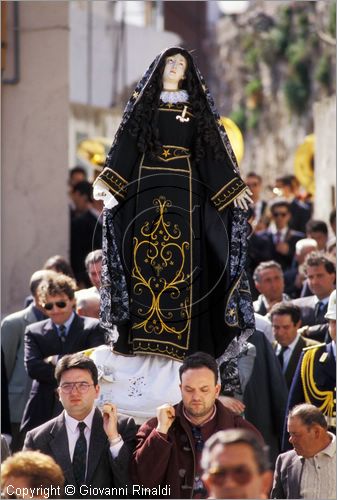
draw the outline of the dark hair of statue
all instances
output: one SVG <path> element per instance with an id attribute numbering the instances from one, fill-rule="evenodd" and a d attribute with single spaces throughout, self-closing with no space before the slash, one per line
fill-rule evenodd
<path id="1" fill-rule="evenodd" d="M 137 138 L 137 146 L 141 152 L 150 152 L 155 155 L 160 153 L 161 147 L 157 123 L 160 94 L 163 88 L 162 78 L 167 57 L 179 53 L 187 59 L 187 66 L 185 78 L 180 84 L 179 87 L 186 90 L 189 96 L 189 102 L 197 124 L 195 148 L 192 153 L 196 164 L 205 156 L 205 146 L 208 146 L 209 150 L 213 151 L 215 160 L 226 160 L 227 157 L 212 114 L 208 108 L 206 97 L 202 94 L 199 81 L 194 73 L 190 68 L 190 57 L 184 52 L 177 52 L 177 49 L 173 49 L 166 52 L 159 64 L 141 98 L 135 107 L 133 114 L 130 120 L 130 131 L 131 135 Z"/>

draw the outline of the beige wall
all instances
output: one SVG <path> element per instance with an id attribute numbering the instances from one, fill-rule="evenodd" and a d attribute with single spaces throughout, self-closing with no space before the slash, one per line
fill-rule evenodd
<path id="1" fill-rule="evenodd" d="M 1 177 L 2 213 L 1 217 L 2 229 L 2 316 L 22 307 L 23 299 L 27 295 L 30 275 L 39 268 L 48 257 L 57 253 L 67 256 L 69 243 L 68 238 L 67 174 L 68 160 L 68 115 L 69 111 L 68 86 L 69 75 L 68 60 L 68 3 L 60 1 L 42 2 L 19 2 L 20 32 L 20 80 L 17 85 L 2 85 L 2 170 Z M 12 57 L 11 46 L 8 55 Z"/>

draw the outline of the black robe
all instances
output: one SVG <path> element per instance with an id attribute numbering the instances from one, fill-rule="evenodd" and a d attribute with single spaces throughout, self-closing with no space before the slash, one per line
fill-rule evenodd
<path id="1" fill-rule="evenodd" d="M 229 277 L 228 262 L 231 231 L 231 222 L 229 204 L 246 188 L 229 163 L 215 161 L 211 149 L 205 150 L 203 160 L 196 165 L 193 156 L 196 128 L 193 115 L 187 103 L 172 104 L 160 102 L 157 117 L 160 143 L 163 147 L 159 155 L 140 154 L 135 140 L 125 126 L 109 159 L 109 167 L 99 177 L 120 202 L 112 211 L 114 228 L 129 294 L 130 320 L 118 326 L 119 338 L 114 347 L 114 351 L 126 354 L 137 353 L 159 354 L 180 360 L 199 349 L 217 357 L 222 354 L 229 343 L 240 330 L 235 311 L 231 311 L 229 300 L 237 281 Z M 186 121 L 180 120 L 184 106 L 187 106 Z M 226 305 L 229 321 L 227 326 L 225 320 Z"/>

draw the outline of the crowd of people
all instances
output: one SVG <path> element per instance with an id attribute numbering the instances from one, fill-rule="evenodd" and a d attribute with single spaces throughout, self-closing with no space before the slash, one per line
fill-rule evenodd
<path id="1" fill-rule="evenodd" d="M 167 381 L 158 377 L 161 403 L 151 419 L 141 419 L 114 404 L 113 377 L 102 377 L 100 365 L 95 363 L 97 347 L 110 344 L 99 320 L 102 251 L 101 202 L 92 198 L 92 188 L 81 166 L 70 171 L 71 255 L 70 262 L 60 256 L 52 256 L 30 277 L 30 295 L 25 298 L 23 309 L 4 318 L 1 325 L 2 343 L 2 450 L 1 489 L 4 497 L 17 497 L 24 492 L 34 498 L 145 498 L 335 498 L 336 366 L 336 344 L 335 239 L 330 240 L 327 222 L 311 219 L 311 205 L 298 199 L 294 176 L 283 176 L 275 184 L 276 196 L 269 202 L 262 199 L 262 178 L 250 172 L 244 180 L 251 190 L 254 203 L 249 209 L 251 232 L 249 240 L 247 269 L 253 295 L 256 327 L 238 361 L 242 394 L 221 391 L 218 366 L 213 356 L 198 351 L 183 360 L 173 384 L 181 400 L 170 400 L 165 388 Z M 329 217 L 330 229 L 335 232 L 335 211 Z M 107 387 L 110 400 L 100 398 L 100 392 Z"/>

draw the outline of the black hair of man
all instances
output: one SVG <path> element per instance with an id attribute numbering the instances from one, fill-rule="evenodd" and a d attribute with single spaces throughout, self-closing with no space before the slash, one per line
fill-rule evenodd
<path id="1" fill-rule="evenodd" d="M 55 370 L 55 377 L 59 386 L 62 374 L 69 370 L 74 369 L 80 369 L 88 371 L 91 375 L 95 387 L 98 383 L 98 371 L 96 365 L 92 359 L 85 355 L 81 353 L 74 353 L 76 354 L 65 355 L 57 362 Z"/>
<path id="2" fill-rule="evenodd" d="M 251 448 L 258 468 L 260 473 L 263 473 L 271 468 L 268 456 L 268 448 L 256 434 L 249 430 L 245 429 L 229 429 L 231 430 L 219 431 L 212 435 L 206 442 L 202 453 L 201 466 L 204 472 L 208 472 L 212 464 L 212 457 L 211 453 L 215 446 L 220 445 L 224 447 L 236 444 L 246 444 Z"/>
<path id="3" fill-rule="evenodd" d="M 304 263 L 304 271 L 306 274 L 308 266 L 309 267 L 316 267 L 322 265 L 323 265 L 326 271 L 330 274 L 334 274 L 336 273 L 336 269 L 334 260 L 328 256 L 322 254 L 318 252 L 312 252 L 307 255 L 307 256 Z"/>
<path id="4" fill-rule="evenodd" d="M 297 178 L 292 174 L 286 174 L 288 175 L 281 176 L 277 178 L 276 177 L 276 182 L 280 183 L 284 186 L 285 186 L 289 187 L 293 189 L 298 182 Z"/>
<path id="5" fill-rule="evenodd" d="M 306 230 L 306 234 L 309 234 L 313 232 L 318 232 L 322 233 L 327 236 L 328 234 L 328 228 L 327 224 L 324 221 L 320 220 L 313 220 L 313 219 L 308 221 L 305 228 Z"/>
<path id="6" fill-rule="evenodd" d="M 273 200 L 270 204 L 270 210 L 273 216 L 275 209 L 283 207 L 284 209 L 285 207 L 290 214 L 290 205 L 288 201 L 287 200 L 278 198 L 278 199 Z"/>
<path id="7" fill-rule="evenodd" d="M 49 257 L 43 266 L 43 269 L 52 270 L 56 271 L 55 272 L 64 274 L 69 277 L 74 278 L 74 274 L 70 264 L 69 263 L 63 256 L 58 255 L 54 255 L 54 256 Z"/>
<path id="8" fill-rule="evenodd" d="M 185 358 L 182 364 L 179 369 L 180 382 L 182 380 L 182 376 L 185 371 L 192 369 L 207 368 L 213 372 L 215 379 L 215 384 L 217 384 L 219 375 L 218 370 L 218 366 L 214 358 L 210 355 L 206 353 L 202 352 L 197 352 Z"/>
<path id="9" fill-rule="evenodd" d="M 313 405 L 307 403 L 303 403 L 295 406 L 291 409 L 288 415 L 288 419 L 295 417 L 299 418 L 305 426 L 310 427 L 315 424 L 318 425 L 324 429 L 328 428 L 327 422 L 323 414 L 320 409 Z"/>
<path id="10" fill-rule="evenodd" d="M 81 195 L 87 197 L 88 201 L 92 201 L 93 200 L 92 193 L 93 189 L 91 183 L 87 181 L 80 181 L 73 186 L 72 191 L 73 193 L 77 192 Z"/>
<path id="11" fill-rule="evenodd" d="M 83 174 L 87 179 L 87 173 L 84 167 L 77 165 L 73 167 L 69 170 L 69 176 L 71 179 L 73 175 L 78 173 Z"/>
<path id="12" fill-rule="evenodd" d="M 273 316 L 278 315 L 282 316 L 289 315 L 291 318 L 292 323 L 295 325 L 300 321 L 301 317 L 301 309 L 296 305 L 292 304 L 288 302 L 281 302 L 279 303 L 274 305 L 270 311 L 270 316 L 272 321 L 273 317 Z"/>
<path id="13" fill-rule="evenodd" d="M 262 183 L 262 177 L 254 172 L 250 171 L 252 172 L 247 173 L 246 178 L 247 180 L 247 178 L 252 177 L 256 178 L 259 182 L 261 185 Z"/>

